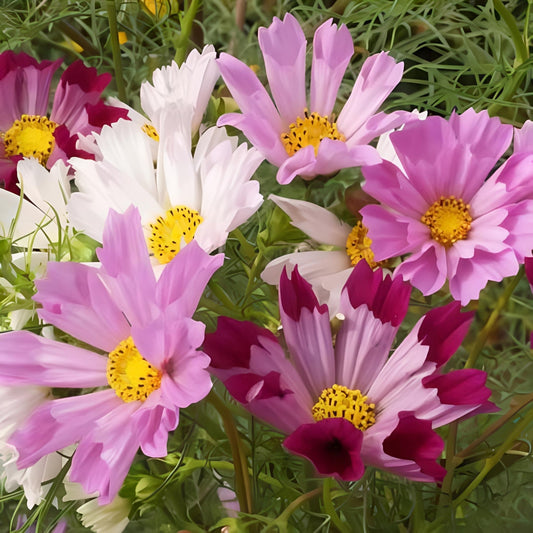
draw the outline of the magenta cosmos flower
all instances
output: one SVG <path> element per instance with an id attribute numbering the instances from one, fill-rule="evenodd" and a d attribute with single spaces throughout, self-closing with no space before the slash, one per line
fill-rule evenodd
<path id="1" fill-rule="evenodd" d="M 273 102 L 255 74 L 247 65 L 227 54 L 221 54 L 218 62 L 222 77 L 242 112 L 223 115 L 217 125 L 231 125 L 241 130 L 255 147 L 273 164 L 279 167 L 277 181 L 287 185 L 297 174 L 308 180 L 317 175 L 327 175 L 347 167 L 378 163 L 381 159 L 374 148 L 366 144 L 376 137 L 400 125 L 409 118 L 409 113 L 399 111 L 388 114 L 376 112 L 400 80 L 403 72 L 403 63 L 398 63 L 385 52 L 371 56 L 365 61 L 351 94 L 336 120 L 332 114 L 340 84 L 354 50 L 350 32 L 344 24 L 338 27 L 328 20 L 317 29 L 314 36 L 311 75 L 310 101 L 306 95 L 306 38 L 297 20 L 290 14 L 286 14 L 282 22 L 276 17 L 269 28 L 260 28 L 258 34 Z"/>
<path id="2" fill-rule="evenodd" d="M 16 163 L 23 157 L 33 157 L 49 169 L 58 158 L 66 162 L 69 157 L 76 155 L 83 157 L 89 155 L 76 149 L 77 136 L 100 131 L 102 126 L 127 117 L 127 110 L 105 105 L 100 96 L 112 77 L 108 74 L 96 75 L 96 68 L 88 68 L 80 61 L 73 62 L 63 73 L 56 89 L 51 110 L 48 115 L 51 80 L 62 60 L 38 62 L 24 53 L 15 54 L 11 51 L 0 53 L 0 94 L 2 102 L 0 109 L 0 183 L 4 183 L 6 188 L 16 192 Z"/>
<path id="3" fill-rule="evenodd" d="M 390 357 L 389 352 L 398 328 L 406 313 L 411 287 L 399 278 L 393 281 L 379 269 L 373 272 L 365 260 L 355 266 L 342 292 L 340 309 L 345 317 L 333 343 L 327 305 L 320 305 L 309 284 L 294 269 L 290 280 L 284 271 L 280 281 L 280 312 L 285 342 L 290 355 L 287 359 L 279 341 L 271 332 L 254 324 L 221 317 L 216 332 L 205 337 L 204 350 L 210 355 L 212 372 L 223 381 L 229 392 L 253 414 L 287 434 L 283 445 L 290 451 L 308 458 L 320 473 L 346 480 L 356 480 L 362 476 L 366 463 L 418 481 L 441 481 L 445 471 L 436 461 L 443 448 L 443 441 L 432 429 L 462 417 L 495 408 L 488 400 L 491 392 L 485 387 L 486 373 L 475 369 L 455 370 L 444 374 L 441 369 L 461 343 L 474 313 L 460 313 L 457 302 L 430 311 L 419 321 Z"/>
<path id="4" fill-rule="evenodd" d="M 223 260 L 223 255 L 210 256 L 193 243 L 171 261 L 157 282 L 152 270 L 137 210 L 130 208 L 123 216 L 111 211 L 104 231 L 103 246 L 97 253 L 102 265 L 99 269 L 76 263 L 49 263 L 47 277 L 36 283 L 39 292 L 34 298 L 44 306 L 38 311 L 41 318 L 95 349 L 88 349 L 48 339 L 26 331 L 4 333 L 0 337 L 0 383 L 6 385 L 34 384 L 51 387 L 94 389 L 89 393 L 47 401 L 37 408 L 8 440 L 19 452 L 17 468 L 26 468 L 48 454 L 74 443 L 78 444 L 72 460 L 70 480 L 81 484 L 87 494 L 98 491 L 100 504 L 109 503 L 119 491 L 139 446 L 147 456 L 161 457 L 167 454 L 167 434 L 178 425 L 179 409 L 202 399 L 211 389 L 207 355 L 197 349 L 204 340 L 204 325 L 191 319 L 206 284 Z"/>
<path id="5" fill-rule="evenodd" d="M 448 279 L 450 294 L 464 305 L 476 298 L 489 280 L 498 281 L 517 273 L 526 256 L 531 256 L 533 239 L 533 153 L 518 153 L 512 156 L 487 179 L 488 175 L 511 143 L 513 126 L 501 124 L 498 118 L 489 118 L 487 111 L 477 113 L 470 109 L 461 115 L 453 113 L 449 120 L 430 116 L 426 120 L 409 122 L 403 130 L 391 134 L 390 138 L 405 172 L 389 162 L 362 168 L 366 181 L 362 188 L 383 204 L 365 206 L 361 211 L 376 260 L 409 254 L 395 272 L 427 295 L 438 291 Z"/>

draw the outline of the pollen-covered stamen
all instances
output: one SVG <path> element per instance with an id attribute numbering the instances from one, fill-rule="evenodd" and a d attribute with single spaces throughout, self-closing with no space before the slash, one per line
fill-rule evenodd
<path id="1" fill-rule="evenodd" d="M 154 223 L 150 224 L 151 234 L 148 240 L 148 247 L 161 264 L 165 264 L 171 261 L 180 250 L 182 239 L 187 244 L 193 239 L 197 229 L 203 219 L 198 212 L 185 206 L 177 206 L 168 210 L 164 216 L 159 216 Z"/>
<path id="2" fill-rule="evenodd" d="M 470 205 L 464 203 L 463 199 L 456 199 L 453 195 L 448 197 L 442 197 L 437 201 L 433 203 L 420 220 L 430 228 L 432 238 L 444 246 L 449 247 L 459 240 L 466 238 L 471 228 L 472 218 L 470 214 Z"/>
<path id="3" fill-rule="evenodd" d="M 147 123 L 142 126 L 142 131 L 147 134 L 150 138 L 156 141 L 159 141 L 159 135 L 156 129 L 153 125 Z"/>
<path id="4" fill-rule="evenodd" d="M 374 260 L 374 254 L 371 248 L 372 240 L 367 235 L 368 229 L 359 221 L 352 229 L 346 241 L 346 251 L 353 267 L 363 259 L 365 259 L 371 268 L 375 268 L 379 265 Z"/>
<path id="5" fill-rule="evenodd" d="M 46 165 L 55 144 L 54 132 L 58 125 L 46 117 L 37 115 L 23 115 L 20 119 L 15 121 L 3 136 L 6 156 L 12 156 L 19 155 L 36 158 L 41 165 Z"/>
<path id="6" fill-rule="evenodd" d="M 126 403 L 139 400 L 142 401 L 146 400 L 151 393 L 160 388 L 162 375 L 160 371 L 143 358 L 137 349 L 133 341 L 132 336 L 120 342 L 118 346 L 109 354 L 107 366 L 106 375 L 109 384 L 115 391 L 117 395 Z"/>
<path id="7" fill-rule="evenodd" d="M 304 118 L 298 117 L 295 123 L 290 124 L 288 132 L 281 134 L 281 140 L 289 156 L 293 155 L 300 149 L 310 145 L 314 146 L 315 154 L 317 154 L 319 145 L 322 139 L 328 138 L 334 140 L 338 140 L 345 141 L 345 137 L 338 130 L 335 122 L 330 122 L 327 116 L 322 116 L 315 112 L 311 113 L 306 109 L 304 111 Z"/>
<path id="8" fill-rule="evenodd" d="M 355 390 L 336 384 L 331 387 L 323 390 L 317 402 L 312 409 L 312 415 L 317 422 L 327 418 L 343 418 L 349 421 L 357 428 L 363 431 L 372 426 L 375 422 L 375 404 L 367 401 L 368 397 L 361 394 L 361 390 Z"/>

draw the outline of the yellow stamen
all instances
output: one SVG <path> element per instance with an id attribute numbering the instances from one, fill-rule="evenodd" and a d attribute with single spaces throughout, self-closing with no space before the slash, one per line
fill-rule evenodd
<path id="1" fill-rule="evenodd" d="M 11 127 L 6 131 L 3 137 L 5 148 L 5 155 L 10 156 L 21 155 L 27 157 L 33 157 L 37 159 L 41 165 L 46 165 L 55 144 L 54 132 L 57 126 L 57 124 L 46 117 L 37 115 L 23 115 L 20 119 L 15 121 Z"/>
<path id="2" fill-rule="evenodd" d="M 368 397 L 362 395 L 360 390 L 347 389 L 349 388 L 335 384 L 331 387 L 323 390 L 317 402 L 312 409 L 312 415 L 317 422 L 327 418 L 343 418 L 349 421 L 357 428 L 363 431 L 372 426 L 375 422 L 375 404 L 367 402 Z"/>
<path id="3" fill-rule="evenodd" d="M 177 206 L 168 210 L 164 216 L 160 216 L 153 224 L 150 224 L 151 234 L 148 240 L 148 246 L 152 253 L 156 256 L 160 263 L 165 264 L 171 261 L 180 250 L 181 242 L 182 238 L 187 245 L 193 239 L 197 229 L 203 219 L 198 212 L 185 206 Z"/>
<path id="4" fill-rule="evenodd" d="M 148 135 L 151 138 L 156 141 L 159 141 L 159 135 L 156 129 L 153 125 L 147 123 L 142 126 L 142 131 Z"/>
<path id="5" fill-rule="evenodd" d="M 145 359 L 141 356 L 134 343 L 131 336 L 124 340 L 109 354 L 107 366 L 106 375 L 109 384 L 123 401 L 127 403 L 138 400 L 142 401 L 146 400 L 151 393 L 160 388 L 162 375 L 160 371 L 153 366 Z"/>
<path id="6" fill-rule="evenodd" d="M 374 260 L 374 254 L 371 248 L 372 240 L 367 235 L 368 230 L 359 220 L 355 226 L 354 226 L 347 239 L 346 244 L 346 251 L 352 265 L 355 266 L 362 259 L 366 260 L 371 268 L 375 268 L 379 265 Z"/>
<path id="7" fill-rule="evenodd" d="M 327 116 L 322 116 L 315 112 L 311 113 L 306 109 L 304 111 L 304 118 L 297 117 L 296 122 L 291 124 L 287 133 L 281 134 L 281 140 L 289 156 L 293 155 L 300 149 L 310 145 L 314 146 L 315 156 L 318 152 L 318 148 L 321 140 L 327 138 L 337 140 L 345 141 L 345 137 L 338 130 L 335 122 L 330 122 Z"/>
<path id="8" fill-rule="evenodd" d="M 466 239 L 471 228 L 472 218 L 470 214 L 470 205 L 464 203 L 462 199 L 456 199 L 453 195 L 448 197 L 442 197 L 437 201 L 433 203 L 420 220 L 430 228 L 432 238 L 447 248 L 451 246 L 459 240 Z"/>

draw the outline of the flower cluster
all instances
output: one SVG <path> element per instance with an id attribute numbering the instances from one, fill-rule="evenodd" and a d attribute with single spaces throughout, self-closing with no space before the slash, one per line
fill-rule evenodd
<path id="1" fill-rule="evenodd" d="M 0 473 L 9 492 L 22 485 L 30 510 L 46 498 L 57 503 L 56 478 L 64 482 L 66 500 L 95 498 L 78 509 L 83 521 L 97 531 L 123 531 L 133 498 L 148 500 L 168 485 L 183 465 L 188 476 L 199 459 L 185 447 L 169 455 L 169 446 L 180 421 L 180 411 L 204 400 L 217 380 L 243 408 L 281 434 L 284 449 L 311 462 L 318 474 L 344 481 L 359 481 L 369 467 L 414 481 L 442 484 L 452 460 L 437 427 L 495 410 L 485 371 L 474 368 L 476 352 L 463 369 L 452 358 L 464 342 L 476 311 L 460 309 L 479 298 L 488 283 L 517 275 L 523 264 L 533 286 L 533 126 L 527 121 L 520 130 L 473 108 L 445 117 L 407 110 L 380 110 L 401 80 L 405 66 L 385 51 L 366 57 L 351 91 L 345 95 L 342 84 L 355 48 L 348 26 L 327 20 L 316 28 L 312 44 L 309 97 L 306 80 L 307 38 L 297 19 L 289 13 L 258 32 L 269 90 L 246 63 L 209 45 L 190 53 L 186 60 L 156 69 L 140 87 L 140 112 L 114 97 L 104 102 L 102 93 L 112 78 L 78 60 L 63 70 L 52 98 L 49 88 L 62 60 L 39 62 L 24 53 L 0 53 L 0 289 L 11 305 L 0 321 L 0 397 L 5 408 L 0 417 Z M 141 456 L 166 459 L 173 469 L 164 480 L 157 468 L 147 474 L 161 483 L 146 497 L 142 487 L 121 492 Z M 315 202 L 338 172 L 360 190 L 361 204 L 355 211 L 349 201 Z M 223 426 L 229 438 L 235 476 L 247 477 L 248 467 L 237 429 L 225 417 Z M 237 501 L 248 517 L 253 513 L 245 479 L 213 491 L 221 501 Z M 277 168 L 274 188 L 263 176 L 253 179 L 263 160 Z M 230 114 L 213 94 L 218 82 L 234 97 Z M 240 130 L 252 147 L 226 131 L 226 125 Z M 271 193 L 263 206 L 263 193 L 282 189 L 289 197 Z M 218 394 L 210 393 L 215 408 L 223 403 Z M 438 293 L 440 306 L 426 297 Z M 293 197 L 304 188 L 305 200 Z"/>

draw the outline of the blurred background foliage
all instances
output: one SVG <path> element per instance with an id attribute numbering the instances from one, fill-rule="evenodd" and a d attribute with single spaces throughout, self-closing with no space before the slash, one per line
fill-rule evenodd
<path id="1" fill-rule="evenodd" d="M 139 88 L 156 68 L 184 58 L 189 50 L 211 42 L 217 50 L 233 54 L 252 66 L 266 84 L 261 54 L 257 42 L 257 30 L 290 10 L 301 22 L 309 39 L 318 25 L 330 17 L 347 25 L 353 36 L 355 52 L 339 94 L 339 109 L 347 98 L 364 58 L 385 49 L 406 66 L 403 80 L 386 102 L 383 109 L 417 109 L 444 116 L 470 108 L 484 109 L 517 126 L 533 116 L 529 35 L 531 1 L 369 0 L 262 0 L 146 1 L 0 0 L 0 50 L 23 51 L 41 60 L 63 57 L 67 65 L 77 58 L 114 76 L 106 95 L 119 96 L 140 111 Z M 282 451 L 280 435 L 258 422 L 229 399 L 219 383 L 211 400 L 183 410 L 179 427 L 171 437 L 167 459 L 138 458 L 121 493 L 134 501 L 127 532 L 219 531 L 225 524 L 233 531 L 361 531 L 370 532 L 497 531 L 530 532 L 533 521 L 531 443 L 533 428 L 521 430 L 482 482 L 452 509 L 444 505 L 437 486 L 411 483 L 370 468 L 359 482 L 328 485 L 315 478 L 308 464 Z M 492 320 L 476 365 L 488 371 L 494 401 L 502 408 L 501 415 L 484 415 L 460 424 L 456 449 L 463 462 L 456 467 L 451 496 L 461 496 L 514 430 L 525 420 L 533 393 L 532 360 L 528 334 L 533 328 L 533 302 L 528 284 L 522 279 L 514 291 L 505 291 L 513 279 L 500 284 L 489 283 L 480 302 L 469 305 L 478 312 L 468 339 L 450 364 L 461 369 L 488 320 Z M 248 223 L 231 235 L 226 248 L 227 261 L 211 282 L 197 315 L 213 330 L 219 313 L 251 320 L 276 330 L 278 322 L 275 288 L 265 285 L 258 276 L 267 261 L 294 248 L 305 236 L 290 226 L 287 218 L 268 201 Z M 217 488 L 234 486 L 234 471 L 228 427 L 223 424 L 228 416 L 234 419 L 248 459 L 252 499 L 247 519 L 228 518 L 218 499 Z M 350 223 L 358 216 L 346 209 L 345 192 L 358 187 L 360 171 L 347 168 L 328 181 L 296 182 L 283 189 L 282 195 L 307 199 L 328 207 Z M 427 308 L 448 302 L 445 291 L 427 299 L 414 292 L 412 307 L 399 336 L 399 341 Z M 18 493 L 0 497 L 0 531 L 8 531 L 20 497 Z M 263 194 L 281 193 L 272 167 L 264 163 L 258 172 Z M 206 123 L 213 123 L 228 102 L 217 98 L 230 96 L 220 80 Z M 69 531 L 86 531 L 71 512 Z M 120 41 L 120 62 L 113 58 L 112 39 Z M 49 530 L 59 515 L 52 510 L 45 522 Z M 109 29 L 114 27 L 115 15 L 118 35 Z"/>

